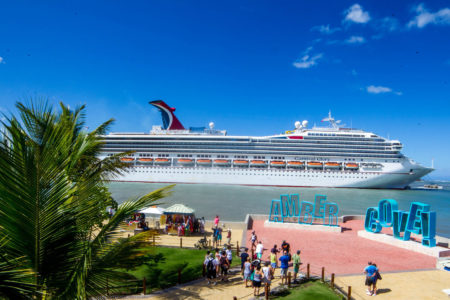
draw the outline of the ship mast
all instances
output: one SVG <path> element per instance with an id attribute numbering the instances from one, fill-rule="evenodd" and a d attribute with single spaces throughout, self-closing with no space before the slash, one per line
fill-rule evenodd
<path id="1" fill-rule="evenodd" d="M 337 129 L 345 125 L 340 125 L 341 121 L 342 120 L 337 120 L 337 121 L 333 118 L 331 114 L 331 110 L 330 110 L 327 117 L 323 119 L 322 118 L 322 122 L 326 122 L 326 121 L 330 122 L 332 128 Z"/>

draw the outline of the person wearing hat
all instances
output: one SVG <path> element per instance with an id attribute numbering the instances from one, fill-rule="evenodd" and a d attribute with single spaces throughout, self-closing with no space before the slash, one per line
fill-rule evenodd
<path id="1" fill-rule="evenodd" d="M 215 285 L 217 284 L 216 279 L 218 268 L 219 263 L 217 259 L 214 258 L 214 254 L 211 253 L 205 260 L 204 263 L 206 271 L 207 283 L 209 284 L 213 283 Z"/>

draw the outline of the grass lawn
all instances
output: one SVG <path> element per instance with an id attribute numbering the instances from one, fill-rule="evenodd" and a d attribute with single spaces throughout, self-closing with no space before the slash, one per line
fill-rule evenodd
<path id="1" fill-rule="evenodd" d="M 178 270 L 181 270 L 181 283 L 188 282 L 202 277 L 202 266 L 205 258 L 206 250 L 155 247 L 155 254 L 163 254 L 164 259 L 153 265 L 143 265 L 137 269 L 128 272 L 133 275 L 138 279 L 141 280 L 145 277 L 147 283 L 148 291 L 158 289 L 165 288 L 176 285 L 178 282 Z M 240 265 L 240 259 L 235 256 L 235 252 L 233 252 L 233 257 L 232 266 Z"/>
<path id="2" fill-rule="evenodd" d="M 277 297 L 276 299 L 291 300 L 305 300 L 309 299 L 320 300 L 340 300 L 345 299 L 340 295 L 336 294 L 329 286 L 319 281 L 312 281 L 302 284 L 300 287 L 289 290 L 289 294 L 284 296 Z"/>

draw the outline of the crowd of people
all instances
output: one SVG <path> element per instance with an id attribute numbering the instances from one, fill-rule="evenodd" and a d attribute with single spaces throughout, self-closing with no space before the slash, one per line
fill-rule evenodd
<path id="1" fill-rule="evenodd" d="M 222 224 L 222 226 L 219 226 L 220 220 L 219 216 L 217 214 L 214 220 L 214 224 L 212 228 L 213 236 L 212 241 L 213 239 L 213 248 L 217 248 L 222 246 L 222 241 L 224 233 L 225 228 L 225 224 Z M 231 237 L 232 235 L 231 228 L 228 228 L 226 232 L 226 245 L 230 245 L 231 243 Z"/>
<path id="2" fill-rule="evenodd" d="M 241 268 L 241 274 L 243 277 L 245 287 L 253 287 L 255 296 L 260 294 L 260 289 L 266 285 L 269 292 L 271 283 L 274 278 L 275 270 L 279 267 L 281 270 L 281 284 L 288 284 L 288 269 L 292 260 L 294 275 L 294 282 L 296 282 L 297 275 L 301 264 L 300 255 L 301 251 L 297 250 L 294 254 L 291 254 L 291 248 L 289 242 L 283 241 L 280 248 L 275 244 L 266 258 L 264 255 L 265 248 L 261 240 L 259 240 L 254 230 L 250 239 L 251 243 L 251 251 L 247 248 L 239 255 Z M 227 244 L 222 251 L 219 251 L 220 242 L 221 240 L 220 235 L 219 218 L 217 215 L 212 229 L 217 231 L 217 241 L 214 239 L 216 247 L 215 253 L 207 252 L 204 263 L 205 273 L 208 284 L 216 285 L 219 280 L 224 281 L 228 280 L 228 272 L 233 258 L 230 244 L 231 234 Z"/>
<path id="3" fill-rule="evenodd" d="M 172 230 L 176 230 L 178 236 L 185 236 L 196 233 L 205 234 L 205 221 L 204 217 L 200 218 L 196 218 L 192 215 L 168 215 L 166 219 L 165 218 L 165 223 L 164 232 L 167 233 L 171 232 Z"/>
<path id="4" fill-rule="evenodd" d="M 260 295 L 260 289 L 263 285 L 267 286 L 267 290 L 270 291 L 271 282 L 274 278 L 275 270 L 280 267 L 280 274 L 281 284 L 288 284 L 288 271 L 291 264 L 293 271 L 293 282 L 297 283 L 297 277 L 302 263 L 300 258 L 301 250 L 291 251 L 291 246 L 287 241 L 283 240 L 281 246 L 273 245 L 268 256 L 264 256 L 265 249 L 261 239 L 259 240 L 254 230 L 250 238 L 251 246 L 251 255 L 247 247 L 240 255 L 241 267 L 241 273 L 243 277 L 245 288 L 253 287 L 255 296 Z M 209 251 L 205 260 L 206 274 L 209 283 L 217 284 L 218 277 L 227 282 L 227 275 L 231 264 L 232 258 L 231 248 L 228 240 L 228 246 L 225 251 L 220 252 L 216 248 L 216 255 L 210 254 Z M 376 282 L 382 278 L 375 263 L 369 262 L 364 271 L 366 278 L 365 284 L 368 287 L 366 293 L 371 296 L 375 296 L 377 293 Z M 216 218 L 215 228 L 218 228 L 218 215 Z M 267 260 L 262 260 L 267 257 Z"/>

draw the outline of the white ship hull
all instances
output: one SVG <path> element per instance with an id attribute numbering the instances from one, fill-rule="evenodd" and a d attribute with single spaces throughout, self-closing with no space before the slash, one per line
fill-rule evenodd
<path id="1" fill-rule="evenodd" d="M 210 123 L 210 128 L 197 128 L 185 129 L 173 113 L 175 109 L 170 107 L 162 99 L 149 102 L 161 111 L 164 127 L 154 126 L 149 134 L 143 133 L 112 133 L 104 136 L 105 142 L 101 159 L 126 151 L 134 151 L 121 159 L 130 165 L 128 172 L 113 180 L 137 182 L 194 183 L 277 186 L 312 187 L 379 188 L 389 188 L 402 189 L 433 170 L 420 165 L 401 154 L 402 145 L 399 141 L 386 139 L 370 132 L 343 127 L 330 115 L 321 121 L 329 121 L 332 127 L 307 129 L 307 121 L 296 122 L 294 130 L 276 135 L 259 137 L 247 136 L 227 136 L 225 131 L 213 130 L 214 124 Z M 140 160 L 149 161 L 144 165 Z"/>
<path id="2" fill-rule="evenodd" d="M 425 168 L 415 170 L 412 172 L 400 172 L 401 170 L 394 172 L 366 172 L 322 170 L 311 170 L 261 169 L 251 169 L 216 167 L 209 168 L 187 167 L 169 167 L 147 166 L 138 166 L 133 168 L 128 172 L 121 176 L 113 179 L 113 181 L 169 183 L 198 183 L 244 185 L 273 186 L 308 187 L 376 188 L 381 189 L 403 189 L 413 182 L 431 171 L 431 169 Z"/>

